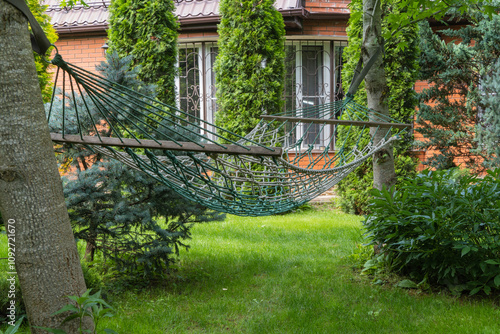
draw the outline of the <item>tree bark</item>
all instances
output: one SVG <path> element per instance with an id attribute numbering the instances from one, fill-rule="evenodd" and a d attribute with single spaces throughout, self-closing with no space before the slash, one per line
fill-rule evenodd
<path id="1" fill-rule="evenodd" d="M 15 265 L 32 333 L 36 334 L 46 332 L 32 327 L 37 326 L 63 329 L 70 333 L 78 333 L 78 321 L 72 321 L 60 327 L 61 322 L 67 315 L 50 316 L 69 302 L 67 295 L 81 295 L 86 289 L 82 271 L 64 199 L 61 182 L 50 137 L 29 36 L 27 21 L 21 12 L 4 0 L 0 0 L 0 191 L 0 209 L 4 222 L 14 222 L 15 230 Z M 86 322 L 84 326 L 90 330 L 93 326 L 92 322 Z"/>
<path id="2" fill-rule="evenodd" d="M 377 50 L 382 43 L 382 21 L 380 0 L 363 0 L 363 40 L 362 45 L 363 61 L 366 64 L 370 58 Z M 371 68 L 365 78 L 365 85 L 367 93 L 368 108 L 372 109 L 384 115 L 390 116 L 388 105 L 386 102 L 387 90 L 387 85 L 383 57 L 381 55 Z M 394 156 L 392 144 L 384 149 L 376 153 L 373 158 L 373 168 L 374 188 L 381 189 L 384 185 L 388 188 L 394 185 L 396 181 L 396 177 L 394 165 Z M 372 127 L 371 134 L 375 144 L 384 138 L 388 130 L 383 128 L 377 129 Z"/>

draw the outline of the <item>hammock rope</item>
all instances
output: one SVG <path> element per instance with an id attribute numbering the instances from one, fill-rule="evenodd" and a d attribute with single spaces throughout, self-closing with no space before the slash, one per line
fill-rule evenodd
<path id="1" fill-rule="evenodd" d="M 331 188 L 373 154 L 391 144 L 409 124 L 398 124 L 392 119 L 355 103 L 352 96 L 381 50 L 382 46 L 363 67 L 359 62 L 350 88 L 344 100 L 273 115 L 264 115 L 260 123 L 245 138 L 176 108 L 165 104 L 66 62 L 57 54 L 51 62 L 58 67 L 51 101 L 47 107 L 47 117 L 53 141 L 71 145 L 85 146 L 92 151 L 120 161 L 133 168 L 146 173 L 186 197 L 215 210 L 241 215 L 258 216 L 283 212 L 301 205 Z M 38 23 L 23 0 L 7 0 L 27 17 L 32 28 L 32 48 L 43 56 L 51 45 Z M 383 131 L 383 139 L 375 143 L 371 138 L 379 131 Z M 355 127 L 362 127 L 353 139 L 354 131 L 350 131 Z M 339 142 L 339 132 L 345 140 Z"/>
<path id="2" fill-rule="evenodd" d="M 350 94 L 344 100 L 265 116 L 248 135 L 242 137 L 199 118 L 66 62 L 57 54 L 51 62 L 57 66 L 56 79 L 51 103 L 47 105 L 47 115 L 53 141 L 62 143 L 86 146 L 96 153 L 118 160 L 135 169 L 144 172 L 170 187 L 183 196 L 215 210 L 245 216 L 268 215 L 287 211 L 303 204 L 331 188 L 372 155 L 398 138 L 397 133 L 408 126 L 355 103 Z M 370 127 L 372 132 L 385 131 L 384 139 L 375 144 L 369 135 Z M 352 139 L 353 128 L 362 128 Z M 342 131 L 344 140 L 337 139 Z"/>

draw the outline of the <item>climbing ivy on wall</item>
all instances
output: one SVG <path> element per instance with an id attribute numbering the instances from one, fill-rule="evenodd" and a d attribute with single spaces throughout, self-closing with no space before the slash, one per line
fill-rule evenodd
<path id="1" fill-rule="evenodd" d="M 282 15 L 273 7 L 273 0 L 222 0 L 220 6 L 221 23 L 218 28 L 219 36 L 218 46 L 219 50 L 215 65 L 218 110 L 216 116 L 216 124 L 240 135 L 244 135 L 251 131 L 258 122 L 261 114 L 269 114 L 280 112 L 283 105 L 282 99 L 284 80 L 284 39 L 285 33 Z"/>
<path id="2" fill-rule="evenodd" d="M 402 123 L 412 123 L 415 112 L 416 101 L 416 94 L 413 88 L 418 76 L 418 27 L 414 25 L 404 29 L 399 38 L 386 42 L 385 46 L 384 63 L 387 79 L 387 96 L 391 117 Z M 373 168 L 371 158 L 347 176 L 338 186 L 339 203 L 342 209 L 347 212 L 361 214 L 367 212 L 367 202 L 369 198 L 369 192 L 373 186 Z M 363 4 L 362 0 L 353 0 L 350 5 L 351 13 L 348 28 L 348 46 L 344 50 L 343 56 L 345 61 L 342 71 L 344 90 L 347 90 L 353 76 L 354 70 L 361 55 L 362 33 L 363 28 L 362 15 Z M 413 139 L 412 133 L 407 133 L 394 145 L 395 167 L 398 180 L 416 173 L 417 159 L 411 155 Z M 360 104 L 365 105 L 367 99 L 363 81 L 355 96 L 355 101 Z M 381 8 L 385 12 L 397 10 L 390 4 L 395 0 L 385 1 Z M 403 51 L 396 46 L 403 40 L 408 47 Z M 353 138 L 357 138 L 358 133 L 352 131 L 348 134 Z M 347 134 L 339 132 L 340 139 Z M 387 29 L 386 25 L 383 21 L 383 29 Z"/>
<path id="3" fill-rule="evenodd" d="M 175 86 L 178 27 L 178 22 L 173 13 L 175 8 L 172 0 L 115 0 L 111 2 L 108 37 L 110 42 L 109 51 L 116 50 L 121 57 L 133 54 L 134 60 L 134 66 L 140 66 L 139 79 L 148 84 L 157 84 L 157 98 L 164 103 L 175 105 Z"/>

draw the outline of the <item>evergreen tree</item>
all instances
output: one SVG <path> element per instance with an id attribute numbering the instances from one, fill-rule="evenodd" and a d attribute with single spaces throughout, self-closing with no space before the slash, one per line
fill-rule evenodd
<path id="1" fill-rule="evenodd" d="M 140 65 L 139 78 L 143 82 L 156 85 L 157 98 L 166 104 L 175 105 L 175 82 L 177 59 L 177 52 L 178 22 L 173 13 L 175 8 L 172 0 L 115 0 L 111 2 L 108 34 L 110 43 L 109 51 L 117 51 L 121 58 L 132 54 L 134 58 L 134 66 Z"/>
<path id="2" fill-rule="evenodd" d="M 425 139 L 417 143 L 417 147 L 426 150 L 431 150 L 435 153 L 423 163 L 438 169 L 446 169 L 459 165 L 469 168 L 478 173 L 484 171 L 485 167 L 483 162 L 488 159 L 488 154 L 478 142 L 476 136 L 476 127 L 482 120 L 481 114 L 485 109 L 483 97 L 486 93 L 480 84 L 481 79 L 489 74 L 500 55 L 500 18 L 496 15 L 490 17 L 477 11 L 468 13 L 466 17 L 471 23 L 467 26 L 457 30 L 449 29 L 434 33 L 427 23 L 422 23 L 421 44 L 422 55 L 420 59 L 421 73 L 421 78 L 431 85 L 421 93 L 419 109 L 417 116 L 418 131 Z M 455 42 L 445 43 L 447 37 Z"/>
<path id="3" fill-rule="evenodd" d="M 96 251 L 101 252 L 105 258 L 112 260 L 120 270 L 127 272 L 143 271 L 147 274 L 159 273 L 174 262 L 173 254 L 178 254 L 181 247 L 188 248 L 184 241 L 190 238 L 192 224 L 223 219 L 224 215 L 209 210 L 185 199 L 164 185 L 144 173 L 103 157 L 81 147 L 76 148 L 66 145 L 59 149 L 63 153 L 59 156 L 61 163 L 71 170 L 76 170 L 76 174 L 70 173 L 64 179 L 64 191 L 75 237 L 87 241 L 86 258 L 92 260 Z M 107 62 L 102 64 L 97 68 L 104 77 L 136 91 L 154 96 L 155 87 L 146 85 L 136 78 L 141 67 L 130 68 L 132 60 L 130 56 L 121 59 L 115 51 L 107 55 Z M 53 112 L 50 125 L 53 131 L 58 131 L 62 122 L 62 107 L 57 107 Z M 71 134 L 77 131 L 76 120 L 72 112 L 66 112 L 65 117 L 66 133 Z M 80 124 L 90 130 L 95 129 L 90 117 L 79 117 Z M 101 134 L 106 136 L 109 129 L 101 126 Z M 87 99 L 89 108 L 93 109 L 90 99 Z M 80 96 L 77 103 L 82 104 Z"/>
<path id="4" fill-rule="evenodd" d="M 389 40 L 385 46 L 385 54 L 378 56 L 383 58 L 387 79 L 387 93 L 386 98 L 389 106 L 390 116 L 402 123 L 411 123 L 415 112 L 416 96 L 413 87 L 416 81 L 418 73 L 418 64 L 417 59 L 419 55 L 418 42 L 418 30 L 415 24 L 403 29 L 396 39 Z M 367 212 L 369 193 L 373 186 L 373 163 L 371 157 L 346 177 L 338 186 L 339 203 L 342 210 L 351 213 L 361 214 Z M 361 55 L 361 48 L 363 28 L 362 18 L 359 14 L 363 11 L 363 0 L 353 0 L 350 5 L 351 13 L 348 28 L 348 46 L 344 50 L 343 56 L 345 61 L 342 71 L 343 75 L 343 83 L 350 83 L 353 76 L 354 70 Z M 413 135 L 408 131 L 402 138 L 394 144 L 395 168 L 398 182 L 406 177 L 410 177 L 416 173 L 417 160 L 412 155 Z M 355 101 L 360 104 L 366 105 L 367 98 L 364 81 L 356 92 Z M 340 129 L 339 134 L 341 140 L 349 134 L 351 145 L 358 138 L 360 129 L 351 129 L 348 134 Z M 382 9 L 384 13 L 389 12 L 393 13 L 398 9 L 394 5 L 395 1 L 384 3 Z M 397 47 L 401 43 L 406 43 L 406 49 L 402 50 Z M 384 33 L 388 30 L 387 23 L 383 22 Z M 367 135 L 365 141 L 369 140 Z"/>
<path id="5" fill-rule="evenodd" d="M 284 80 L 284 24 L 282 16 L 273 6 L 274 0 L 222 0 L 220 6 L 221 22 L 218 29 L 219 35 L 219 53 L 216 60 L 215 67 L 217 91 L 216 92 L 218 108 L 216 116 L 216 124 L 237 134 L 243 136 L 252 130 L 258 122 L 260 114 L 270 114 L 280 112 L 283 105 L 282 99 Z"/>
<path id="6" fill-rule="evenodd" d="M 500 94 L 500 61 L 497 61 L 490 75 L 487 76 L 481 83 L 481 87 L 484 92 L 481 97 L 481 101 L 484 106 L 484 110 L 480 114 L 477 130 L 477 137 L 480 147 L 484 148 L 487 155 L 487 160 L 485 165 L 488 167 L 500 167 Z"/>

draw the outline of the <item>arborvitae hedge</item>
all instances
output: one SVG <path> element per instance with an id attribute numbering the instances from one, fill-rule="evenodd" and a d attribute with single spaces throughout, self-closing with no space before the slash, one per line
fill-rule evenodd
<path id="1" fill-rule="evenodd" d="M 282 15 L 273 6 L 273 0 L 222 0 L 220 6 L 221 22 L 218 29 L 219 33 L 219 52 L 215 65 L 217 92 L 216 91 L 218 110 L 216 117 L 216 124 L 240 135 L 244 135 L 251 131 L 259 121 L 259 116 L 264 113 L 271 114 L 281 111 L 283 104 L 282 98 L 284 81 L 284 39 L 285 33 Z"/>
<path id="2" fill-rule="evenodd" d="M 416 104 L 416 94 L 413 88 L 418 75 L 418 28 L 414 26 L 405 29 L 403 36 L 407 43 L 407 48 L 403 51 L 397 50 L 396 46 L 401 41 L 397 40 L 388 41 L 385 46 L 384 60 L 388 86 L 387 97 L 389 102 L 390 116 L 402 123 L 412 123 Z M 343 211 L 360 214 L 367 212 L 367 202 L 369 198 L 369 193 L 373 186 L 373 171 L 372 160 L 370 159 L 345 178 L 338 186 L 339 203 Z M 362 33 L 363 25 L 361 14 L 363 6 L 362 0 L 353 0 L 350 5 L 352 15 L 349 21 L 348 31 L 349 45 L 345 48 L 343 56 L 345 63 L 343 69 L 343 89 L 347 90 L 352 79 L 354 71 L 361 54 Z M 403 177 L 415 175 L 417 162 L 411 153 L 413 140 L 413 136 L 409 133 L 394 144 L 395 154 L 395 166 L 399 182 Z M 356 103 L 366 105 L 366 93 L 363 82 L 360 86 L 355 96 Z M 394 10 L 388 1 L 383 4 L 383 11 Z M 357 139 L 357 133 L 351 131 L 350 136 Z M 346 135 L 340 130 L 339 136 Z"/>
<path id="3" fill-rule="evenodd" d="M 144 83 L 157 85 L 157 98 L 164 103 L 175 105 L 175 86 L 178 27 L 178 22 L 173 13 L 175 8 L 172 0 L 115 0 L 111 2 L 108 34 L 110 41 L 110 51 L 116 50 L 121 57 L 132 54 L 134 58 L 134 66 L 140 65 L 139 77 Z"/>

